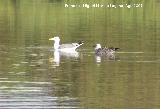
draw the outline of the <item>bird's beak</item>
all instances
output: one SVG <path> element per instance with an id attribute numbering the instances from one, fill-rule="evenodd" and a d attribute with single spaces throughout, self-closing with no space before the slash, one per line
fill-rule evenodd
<path id="1" fill-rule="evenodd" d="M 49 38 L 49 40 L 54 40 L 54 38 Z"/>

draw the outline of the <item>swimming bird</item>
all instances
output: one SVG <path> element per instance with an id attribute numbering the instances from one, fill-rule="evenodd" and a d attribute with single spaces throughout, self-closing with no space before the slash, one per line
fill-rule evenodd
<path id="1" fill-rule="evenodd" d="M 57 35 L 56 37 L 51 38 L 48 40 L 54 40 L 54 50 L 56 50 L 68 52 L 73 52 L 79 47 L 82 45 L 84 44 L 82 43 L 84 42 L 80 41 L 77 43 L 63 44 L 60 45 L 60 39 Z"/>
<path id="2" fill-rule="evenodd" d="M 101 45 L 102 44 L 96 44 L 95 49 L 95 54 L 98 55 L 102 56 L 103 55 L 110 56 L 108 55 L 113 55 L 115 52 L 116 51 L 121 48 L 108 47 L 106 47 L 102 48 Z"/>

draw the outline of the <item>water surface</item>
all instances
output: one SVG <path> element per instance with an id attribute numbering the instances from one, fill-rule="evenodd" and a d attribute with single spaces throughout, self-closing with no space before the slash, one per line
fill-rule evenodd
<path id="1" fill-rule="evenodd" d="M 0 3 L 0 108 L 7 109 L 18 109 L 30 108 L 38 109 L 42 108 L 51 109 L 63 108 L 70 109 L 74 108 L 85 109 L 159 109 L 160 107 L 160 53 L 160 25 L 159 2 L 150 0 L 146 1 L 131 1 L 134 3 L 140 3 L 144 6 L 139 8 L 134 7 L 130 8 L 89 8 L 89 9 L 81 7 L 71 8 L 72 7 L 65 8 L 65 4 L 83 4 L 84 1 L 64 0 L 14 0 L 1 0 Z M 80 47 L 75 53 L 61 53 L 52 51 L 53 43 L 47 39 L 57 35 L 59 35 L 62 43 L 73 42 L 80 40 L 84 40 L 85 44 Z M 95 56 L 93 46 L 95 43 L 100 43 L 104 46 L 113 46 L 121 48 L 113 57 L 101 57 Z M 96 2 L 103 4 L 112 3 L 116 4 L 125 3 L 129 4 L 129 1 L 124 2 L 111 0 L 106 2 L 105 0 L 100 1 L 99 0 L 85 2 L 89 4 Z"/>

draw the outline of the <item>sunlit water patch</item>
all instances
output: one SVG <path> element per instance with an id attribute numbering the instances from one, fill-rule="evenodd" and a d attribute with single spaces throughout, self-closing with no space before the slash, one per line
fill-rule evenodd
<path id="1" fill-rule="evenodd" d="M 4 84 L 0 86 L 0 108 L 7 109 L 28 109 L 30 108 L 35 109 L 45 108 L 46 109 L 55 109 L 59 108 L 68 109 L 72 109 L 79 108 L 79 100 L 76 98 L 70 97 L 68 96 L 58 97 L 50 95 L 54 90 L 51 87 L 52 83 L 48 82 L 39 82 L 21 81 L 11 81 L 3 80 L 5 81 L 0 81 L 1 84 Z M 7 87 L 4 83 L 11 84 L 8 86 Z"/>

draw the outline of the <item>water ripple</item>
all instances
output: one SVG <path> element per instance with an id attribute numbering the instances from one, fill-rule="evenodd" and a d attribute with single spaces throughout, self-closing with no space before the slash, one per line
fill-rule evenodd
<path id="1" fill-rule="evenodd" d="M 0 81 L 0 83 L 24 83 L 37 84 L 53 84 L 50 82 L 35 82 L 23 81 Z"/>
<path id="2" fill-rule="evenodd" d="M 11 83 L 11 85 L 7 85 L 0 86 L 0 108 L 5 109 L 42 109 L 42 108 L 49 109 L 75 109 L 79 107 L 79 102 L 78 98 L 75 98 L 67 96 L 60 97 L 56 96 L 52 96 L 49 94 L 53 92 L 53 89 L 50 84 L 53 84 L 50 82 L 41 82 L 23 81 L 8 81 L 6 80 L 2 81 L 1 79 L 0 83 Z"/>

